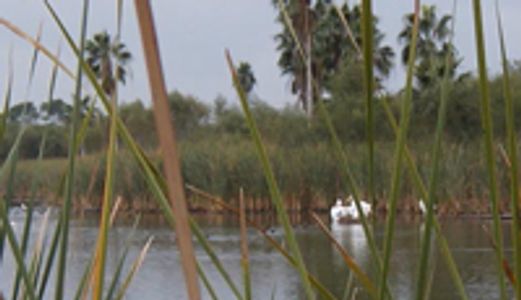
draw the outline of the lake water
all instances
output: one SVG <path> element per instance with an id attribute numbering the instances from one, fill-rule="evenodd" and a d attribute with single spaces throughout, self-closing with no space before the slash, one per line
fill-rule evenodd
<path id="1" fill-rule="evenodd" d="M 128 241 L 132 226 L 130 221 L 120 221 L 113 229 L 109 237 L 108 274 L 112 274 L 120 255 L 128 244 L 130 248 L 130 258 L 134 259 L 148 238 L 153 235 L 154 241 L 142 267 L 132 283 L 125 299 L 185 299 L 184 284 L 180 268 L 174 233 L 156 217 L 142 219 L 141 224 Z M 442 226 L 462 276 L 470 299 L 498 299 L 497 272 L 493 252 L 488 235 L 484 232 L 482 225 L 491 226 L 491 220 L 444 220 Z M 272 294 L 277 299 L 303 299 L 298 273 L 258 234 L 251 229 L 248 237 L 249 243 L 253 299 L 271 299 Z M 300 219 L 299 225 L 295 225 L 297 237 L 309 271 L 317 276 L 330 291 L 337 295 L 342 295 L 347 279 L 346 266 L 340 256 L 317 227 Z M 411 221 L 399 220 L 396 225 L 393 256 L 391 262 L 390 285 L 395 299 L 414 299 L 420 238 L 422 227 L 421 221 Z M 241 287 L 240 244 L 238 225 L 233 215 L 212 217 L 198 216 L 197 219 L 225 267 L 237 284 Z M 70 239 L 69 266 L 67 273 L 67 299 L 71 298 L 82 275 L 85 265 L 90 258 L 97 234 L 96 220 L 92 218 L 73 220 Z M 360 224 L 333 226 L 333 234 L 338 240 L 365 270 L 371 270 L 370 253 Z M 456 299 L 457 295 L 442 257 L 436 255 L 431 299 Z M 234 299 L 233 295 L 216 270 L 202 248 L 196 245 L 197 257 L 221 299 Z M 15 266 L 12 258 L 8 252 L 0 269 L 0 289 L 8 296 Z M 278 242 L 283 242 L 282 231 L 272 220 L 265 218 L 258 221 L 270 228 L 269 232 Z M 380 245 L 383 241 L 383 224 L 379 223 L 375 225 L 375 237 Z M 20 233 L 22 225 L 15 221 L 14 228 Z M 509 225 L 506 221 L 503 225 L 507 237 Z M 53 284 L 46 298 L 51 300 Z M 37 229 L 40 218 L 36 218 L 35 223 Z M 362 292 L 358 298 L 366 299 Z M 210 298 L 204 291 L 204 299 Z M 507 250 L 506 254 L 510 255 L 512 250 Z"/>

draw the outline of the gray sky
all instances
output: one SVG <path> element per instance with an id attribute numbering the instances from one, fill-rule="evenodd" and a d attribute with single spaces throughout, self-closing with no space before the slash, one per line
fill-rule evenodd
<path id="1" fill-rule="evenodd" d="M 245 60 L 251 63 L 258 82 L 255 92 L 258 96 L 274 106 L 281 107 L 295 101 L 289 90 L 289 79 L 281 76 L 276 63 L 278 58 L 273 37 L 281 29 L 275 21 L 276 14 L 269 0 L 157 0 L 152 2 L 160 43 L 162 57 L 168 90 L 176 90 L 193 95 L 209 103 L 220 93 L 234 103 L 236 99 L 224 59 L 224 49 L 229 48 L 235 61 Z M 60 34 L 41 0 L 0 0 L 0 15 L 34 36 L 41 21 L 44 25 L 42 42 L 54 52 L 60 42 Z M 124 102 L 140 98 L 149 104 L 149 94 L 137 25 L 132 1 L 125 1 L 122 39 L 134 55 L 132 65 L 132 76 L 120 92 Z M 32 53 L 31 47 L 4 28 L 0 28 L 0 95 L 4 94 L 9 48 L 13 49 L 15 76 L 14 100 L 18 101 L 26 97 L 27 76 Z M 390 44 L 399 53 L 396 37 L 402 26 L 402 15 L 412 10 L 413 0 L 375 0 L 374 8 L 380 20 L 380 29 L 386 33 L 385 43 Z M 462 70 L 475 70 L 474 36 L 471 1 L 458 1 L 456 20 L 456 45 L 464 59 Z M 510 59 L 518 59 L 521 55 L 521 41 L 519 37 L 521 2 L 516 0 L 500 0 Z M 111 32 L 115 31 L 115 1 L 101 0 L 91 0 L 89 20 L 89 35 L 107 29 Z M 486 32 L 488 64 L 492 73 L 500 70 L 493 0 L 484 0 L 483 5 Z M 56 0 L 52 3 L 70 31 L 76 36 L 79 30 L 82 0 Z M 46 97 L 51 64 L 41 55 L 33 85 L 28 94 L 30 100 L 39 103 Z M 389 90 L 396 90 L 403 86 L 404 80 L 403 67 L 398 63 L 386 84 Z M 57 95 L 68 101 L 73 90 L 73 82 L 61 74 L 58 82 Z M 423 1 L 436 4 L 440 13 L 450 13 L 452 0 Z M 73 57 L 64 42 L 62 56 L 64 61 L 71 69 L 75 69 Z"/>

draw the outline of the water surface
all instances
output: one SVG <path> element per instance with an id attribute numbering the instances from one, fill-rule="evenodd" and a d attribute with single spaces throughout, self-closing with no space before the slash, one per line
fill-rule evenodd
<path id="1" fill-rule="evenodd" d="M 112 274 L 119 258 L 127 246 L 130 250 L 129 258 L 134 259 L 148 238 L 154 236 L 154 241 L 142 267 L 132 283 L 126 299 L 185 299 L 184 285 L 175 244 L 175 236 L 167 226 L 156 217 L 145 218 L 134 233 L 130 221 L 120 221 L 113 229 L 109 236 L 108 274 Z M 492 226 L 489 220 L 446 220 L 442 222 L 443 231 L 449 243 L 471 299 L 498 299 L 497 272 L 489 237 L 481 226 Z M 303 299 L 298 273 L 254 230 L 249 230 L 249 243 L 252 284 L 254 299 L 271 299 L 272 294 L 277 299 Z M 305 221 L 297 220 L 300 224 L 295 226 L 298 240 L 309 271 L 316 276 L 336 295 L 342 295 L 347 281 L 347 270 L 342 259 L 318 228 Z M 414 299 L 420 236 L 423 229 L 422 222 L 400 220 L 396 225 L 391 263 L 390 283 L 395 299 Z M 197 216 L 198 221 L 222 262 L 239 287 L 241 287 L 240 244 L 238 225 L 234 217 L 224 215 L 215 217 Z M 67 298 L 71 298 L 83 273 L 86 264 L 91 256 L 97 235 L 97 220 L 93 218 L 73 220 L 70 239 L 69 266 L 67 273 Z M 331 226 L 333 234 L 362 267 L 370 274 L 372 269 L 369 249 L 360 224 Z M 457 295 L 442 257 L 437 254 L 434 260 L 431 299 L 455 299 Z M 196 256 L 221 299 L 234 299 L 233 295 L 202 248 L 196 244 Z M 0 288 L 6 296 L 12 285 L 12 275 L 15 269 L 12 256 L 7 253 L 0 271 Z M 257 220 L 264 225 L 275 239 L 284 244 L 281 228 L 268 218 Z M 374 229 L 376 239 L 380 246 L 383 242 L 383 224 L 377 223 Z M 50 284 L 46 299 L 51 299 L 54 284 Z M 22 227 L 21 222 L 15 222 L 14 228 L 20 233 Z M 36 217 L 34 236 L 42 217 Z M 507 237 L 509 223 L 502 223 Z M 204 299 L 210 299 L 204 291 Z M 359 298 L 366 298 L 361 292 Z M 51 219 L 51 227 L 56 223 Z"/>

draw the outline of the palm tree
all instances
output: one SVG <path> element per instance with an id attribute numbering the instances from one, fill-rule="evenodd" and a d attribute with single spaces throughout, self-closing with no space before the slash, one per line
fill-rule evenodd
<path id="1" fill-rule="evenodd" d="M 237 70 L 239 81 L 246 94 L 249 95 L 253 89 L 253 88 L 256 83 L 256 79 L 253 72 L 250 64 L 246 62 L 241 62 L 238 67 Z"/>
<path id="2" fill-rule="evenodd" d="M 339 63 L 343 60 L 355 58 L 360 59 L 358 51 L 362 48 L 362 24 L 361 26 L 362 11 L 360 5 L 354 5 L 351 9 L 347 4 L 343 4 L 340 9 L 352 32 L 355 45 L 351 42 L 348 42 L 346 38 L 347 34 L 334 8 L 330 7 L 327 15 L 325 19 L 331 20 L 329 27 L 330 35 L 329 40 L 338 41 L 332 45 L 325 55 L 335 53 L 335 47 L 339 53 L 334 54 L 337 58 L 331 66 L 331 73 L 336 73 L 341 64 Z M 393 49 L 388 45 L 382 45 L 385 35 L 379 30 L 378 25 L 379 21 L 377 17 L 373 17 L 374 23 L 373 34 L 374 54 L 373 52 L 374 62 L 374 66 L 377 81 L 379 82 L 388 77 L 394 65 L 394 60 L 395 54 Z M 326 44 L 331 43 L 326 41 Z"/>
<path id="3" fill-rule="evenodd" d="M 347 39 L 344 27 L 331 1 L 323 0 L 317 0 L 313 6 L 308 1 L 309 29 L 310 48 L 311 58 L 310 66 L 311 74 L 318 87 L 312 95 L 315 102 L 317 98 L 317 93 L 328 91 L 331 80 L 334 76 L 345 63 L 350 61 L 355 62 L 359 57 L 356 47 L 360 48 L 362 43 L 361 28 L 361 9 L 358 4 L 351 8 L 346 4 L 342 5 L 341 10 L 353 33 L 356 46 Z M 276 35 L 277 49 L 280 53 L 278 64 L 282 70 L 282 74 L 291 76 L 291 82 L 292 92 L 298 95 L 299 99 L 306 111 L 306 98 L 308 94 L 308 80 L 306 64 L 301 59 L 297 45 L 285 25 L 283 31 Z M 379 82 L 388 76 L 393 66 L 394 52 L 390 46 L 382 46 L 384 35 L 377 27 L 378 19 L 374 18 L 375 71 Z M 298 36 L 299 28 L 300 12 L 294 1 L 287 0 L 288 12 L 293 19 L 293 23 Z M 304 42 L 299 42 L 304 46 Z"/>
<path id="4" fill-rule="evenodd" d="M 436 7 L 432 5 L 424 5 L 421 10 L 419 22 L 419 28 L 417 44 L 417 53 L 415 65 L 415 76 L 418 87 L 422 88 L 426 88 L 436 83 L 436 81 L 442 77 L 445 72 L 445 60 L 448 55 L 449 58 L 449 77 L 454 78 L 457 68 L 462 61 L 457 56 L 457 51 L 454 46 L 450 41 L 450 25 L 453 20 L 451 16 L 446 14 L 439 18 L 436 12 Z M 399 42 L 403 44 L 402 55 L 402 64 L 407 65 L 409 58 L 409 50 L 411 46 L 414 18 L 414 14 L 406 14 L 404 18 L 405 27 L 399 34 L 398 38 Z"/>
<path id="5" fill-rule="evenodd" d="M 105 93 L 109 96 L 113 94 L 116 86 L 116 81 L 120 81 L 124 84 L 126 81 L 127 68 L 132 56 L 124 44 L 117 40 L 113 40 L 107 32 L 103 30 L 103 32 L 95 34 L 92 39 L 89 39 L 86 44 L 87 57 L 86 61 L 92 69 L 98 78 Z"/>
<path id="6" fill-rule="evenodd" d="M 306 62 L 303 62 L 298 47 L 285 23 L 283 16 L 279 14 L 278 20 L 283 26 L 283 31 L 275 36 L 278 43 L 277 48 L 281 53 L 278 63 L 282 70 L 283 75 L 289 74 L 292 78 L 291 83 L 291 90 L 293 94 L 297 94 L 302 106 L 310 117 L 313 110 L 313 95 L 311 85 L 313 75 L 312 66 L 313 59 L 312 58 L 312 32 L 315 22 L 315 18 L 312 6 L 311 0 L 283 0 L 288 14 L 295 31 L 299 44 L 303 47 L 303 51 L 307 58 Z M 272 0 L 272 4 L 276 7 L 278 7 L 279 0 Z M 321 5 L 324 1 L 329 3 L 331 1 L 323 0 L 318 0 L 316 5 Z"/>

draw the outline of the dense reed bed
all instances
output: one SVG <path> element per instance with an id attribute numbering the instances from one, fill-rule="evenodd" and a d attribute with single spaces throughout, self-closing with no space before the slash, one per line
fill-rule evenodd
<path id="1" fill-rule="evenodd" d="M 250 143 L 231 137 L 214 141 L 208 140 L 180 143 L 182 173 L 186 183 L 207 191 L 231 203 L 237 203 L 237 191 L 243 186 L 246 198 L 256 198 L 264 204 L 260 207 L 269 206 L 269 196 L 266 190 L 266 183 L 255 155 L 255 150 Z M 330 145 L 321 143 L 291 149 L 268 145 L 268 152 L 276 173 L 283 196 L 287 201 L 294 198 L 302 209 L 310 208 L 327 209 L 336 197 L 348 197 L 341 183 L 341 171 L 338 167 Z M 485 163 L 482 157 L 482 148 L 479 143 L 462 145 L 447 145 L 443 147 L 444 158 L 440 163 L 440 174 L 438 196 L 440 207 L 447 205 L 447 210 L 442 214 L 489 214 L 490 210 L 486 204 L 486 190 L 483 185 L 486 180 Z M 26 160 L 18 162 L 18 175 L 14 180 L 13 191 L 15 197 L 25 201 L 30 197 L 29 188 L 32 182 L 36 184 L 39 201 L 43 204 L 57 204 L 55 189 L 60 183 L 60 175 L 66 167 L 66 159 L 56 158 L 42 161 Z M 121 147 L 114 164 L 120 179 L 114 183 L 114 193 L 124 198 L 123 208 L 140 209 L 157 209 L 152 200 L 153 194 L 149 191 L 137 165 L 129 160 L 131 156 L 126 149 Z M 78 158 L 74 205 L 79 209 L 99 209 L 103 188 L 106 156 L 102 155 L 89 155 Z M 399 209 L 412 214 L 417 214 L 416 199 L 423 196 L 415 189 L 414 180 L 408 172 L 404 172 Z M 368 195 L 367 173 L 365 169 L 367 158 L 363 144 L 348 146 L 352 154 L 351 165 L 360 181 L 363 195 Z M 386 174 L 391 169 L 392 143 L 379 143 L 375 153 L 377 174 Z M 409 144 L 414 151 L 413 159 L 419 167 L 422 178 L 426 178 L 430 169 L 426 166 L 432 161 L 431 155 L 420 153 L 428 146 Z M 381 209 L 388 199 L 389 177 L 378 175 L 375 179 L 375 194 Z M 211 210 L 212 205 L 188 193 L 190 208 Z M 508 185 L 503 183 L 500 187 L 502 204 L 501 213 L 508 213 Z M 502 178 L 508 178 L 508 168 L 503 160 L 498 160 L 498 169 Z M 151 154 L 151 159 L 158 168 L 162 160 L 155 154 Z"/>

